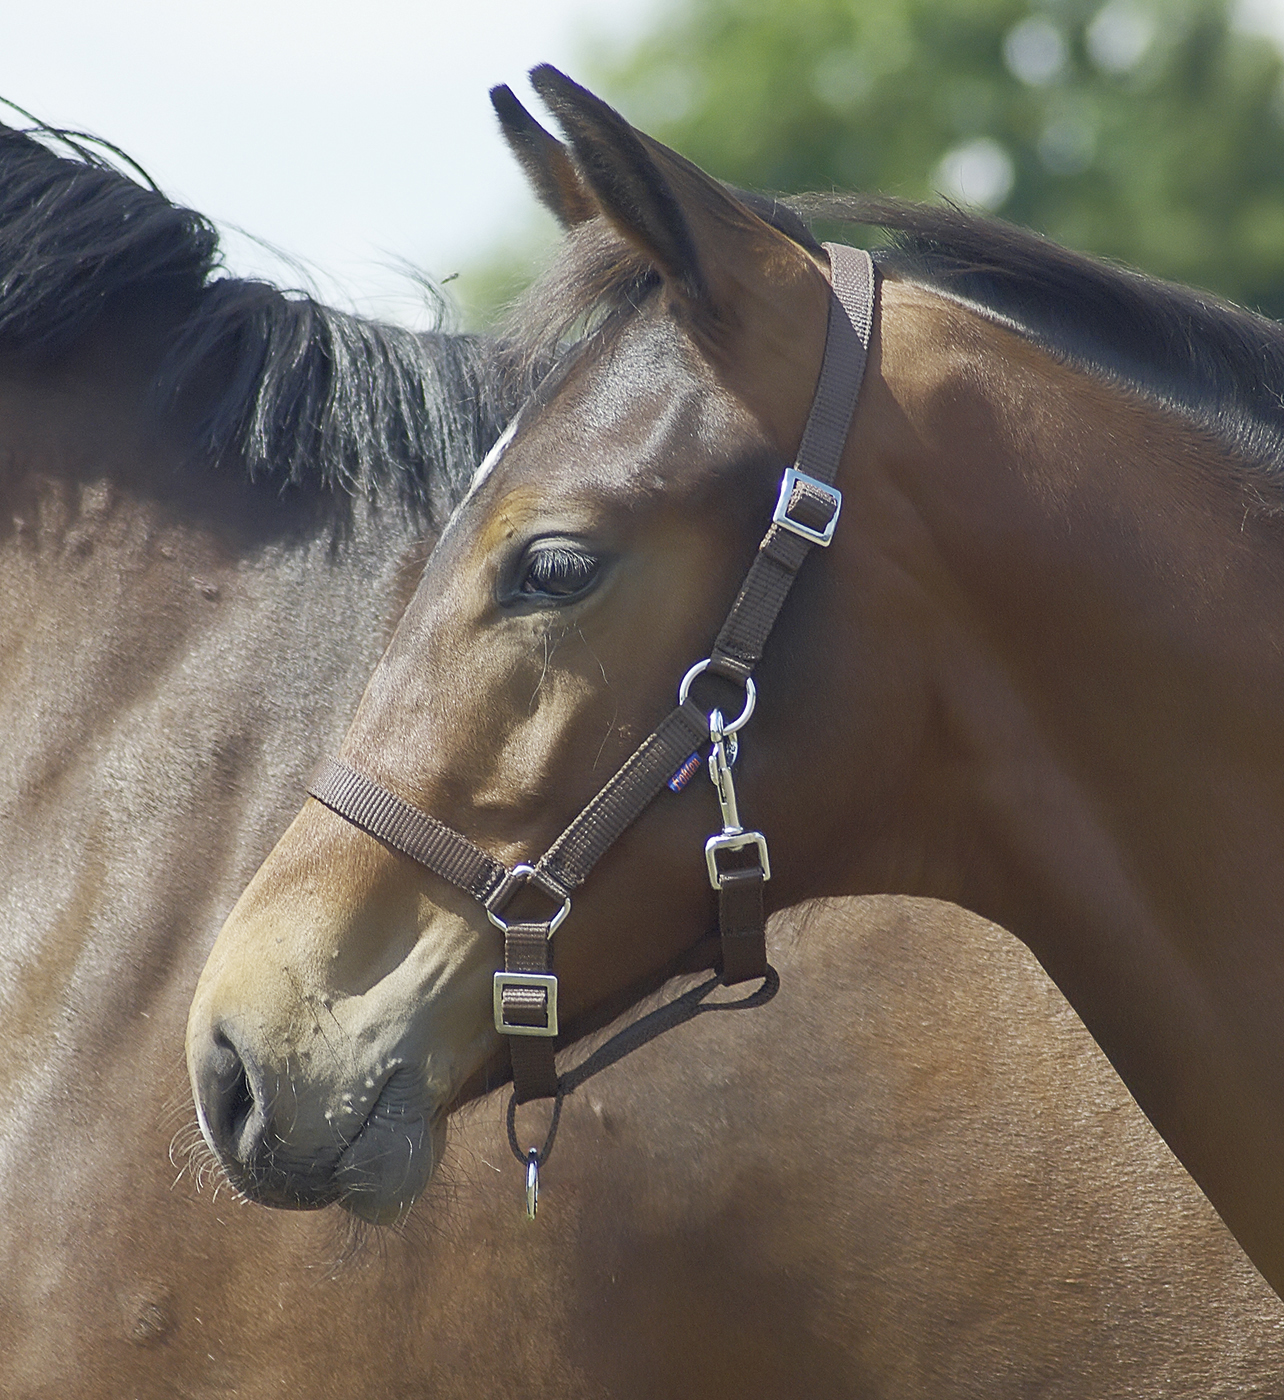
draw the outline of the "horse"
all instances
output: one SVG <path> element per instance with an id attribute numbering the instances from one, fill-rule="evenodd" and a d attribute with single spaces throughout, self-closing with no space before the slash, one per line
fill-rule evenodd
<path id="1" fill-rule="evenodd" d="M 580 336 L 512 424 L 449 523 L 368 686 L 332 771 L 407 824 L 405 839 L 322 780 L 240 898 L 215 942 L 188 1019 L 189 1068 L 206 1138 L 240 1190 L 267 1203 L 308 1207 L 339 1198 L 367 1219 L 394 1219 L 432 1175 L 446 1112 L 506 1074 L 530 1041 L 569 1043 L 691 961 L 719 962 L 705 935 L 728 881 L 715 843 L 737 840 L 769 909 L 874 892 L 943 899 L 997 922 L 1030 948 L 1269 1284 L 1284 1288 L 1284 1057 L 1280 1050 L 1278 717 L 1284 708 L 1278 623 L 1284 575 L 1277 490 L 1284 332 L 1257 316 L 1070 253 L 962 211 L 841 197 L 812 203 L 810 213 L 896 230 L 900 247 L 881 256 L 863 385 L 832 485 L 807 477 L 810 517 L 788 483 L 839 307 L 825 251 L 773 227 L 726 189 L 551 67 L 531 78 L 563 129 L 576 179 L 596 207 L 529 315 L 530 345 Z M 758 664 L 728 665 L 719 633 L 755 560 L 787 529 L 811 547 Z M 719 782 L 682 784 L 682 735 Z M 821 1095 L 819 1113 L 850 1094 L 854 1065 Z M 330 1043 L 316 1043 L 311 1005 L 334 1010 Z M 728 735 L 743 726 L 731 800 Z M 830 1008 L 835 1035 L 849 1019 L 841 1000 Z"/>
<path id="2" fill-rule="evenodd" d="M 19 1400 L 354 1394 L 362 1386 L 431 1397 L 774 1396 L 789 1388 L 856 1396 L 1143 1393 L 1203 1397 L 1284 1388 L 1277 1340 L 1284 1314 L 1025 952 L 998 930 L 941 905 L 843 901 L 773 922 L 773 954 L 785 986 L 764 1010 L 704 1017 L 637 1051 L 568 1100 L 537 1226 L 524 1220 L 498 1097 L 463 1110 L 436 1186 L 400 1229 L 354 1238 L 344 1215 L 245 1208 L 196 1152 L 181 1044 L 190 997 L 220 921 L 292 815 L 319 753 L 340 738 L 445 515 L 511 409 L 493 345 L 439 334 L 417 339 L 218 272 L 209 224 L 94 160 L 9 132 L 0 137 L 0 569 L 4 590 L 0 1032 L 6 1090 L 0 1133 L 0 1394 Z M 846 1110 L 816 1111 L 826 1085 L 849 1054 L 864 1070 Z M 852 1011 L 828 1058 L 807 1048 L 825 1042 L 832 996 Z M 1064 1146 L 1086 1113 L 1099 1130 L 1078 1152 Z M 802 1028 L 782 1063 L 783 1030 Z"/>

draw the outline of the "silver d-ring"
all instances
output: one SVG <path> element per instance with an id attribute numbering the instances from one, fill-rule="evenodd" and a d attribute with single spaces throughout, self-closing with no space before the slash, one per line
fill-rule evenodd
<path id="1" fill-rule="evenodd" d="M 564 896 L 562 906 L 548 922 L 548 934 L 549 938 L 558 929 L 571 910 L 571 899 Z M 513 867 L 509 875 L 524 877 L 523 884 L 538 874 L 535 868 L 527 864 L 519 864 Z M 493 925 L 506 933 L 509 923 L 484 904 L 488 918 Z M 551 895 L 551 891 L 546 890 L 536 879 L 536 887 L 544 893 Z"/>
<path id="2" fill-rule="evenodd" d="M 745 703 L 741 713 L 734 721 L 723 725 L 721 730 L 725 734 L 734 734 L 745 725 L 753 714 L 756 703 L 756 688 L 752 678 L 746 677 L 743 682 L 745 690 Z M 706 658 L 692 665 L 680 683 L 677 702 L 681 705 L 686 702 L 693 680 L 710 666 L 712 658 Z"/>

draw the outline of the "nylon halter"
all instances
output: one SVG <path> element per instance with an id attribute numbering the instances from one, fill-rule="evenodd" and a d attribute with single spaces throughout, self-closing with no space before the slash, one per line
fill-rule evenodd
<path id="1" fill-rule="evenodd" d="M 692 666 L 681 683 L 677 704 L 534 865 L 508 867 L 461 834 L 340 761 L 328 760 L 309 790 L 313 798 L 475 898 L 504 935 L 504 968 L 493 976 L 495 1028 L 509 1040 L 516 1103 L 559 1094 L 553 1053 L 558 1032 L 558 984 L 553 968 L 553 935 L 570 911 L 572 896 L 604 854 L 666 786 L 678 792 L 700 765 L 700 749 L 708 744 L 710 773 L 718 792 L 724 830 L 709 837 L 705 850 L 711 885 L 718 894 L 723 982 L 730 984 L 767 976 L 763 887 L 771 871 L 765 836 L 740 824 L 732 775 L 738 732 L 749 720 L 755 704 L 753 672 L 796 575 L 813 548 L 829 546 L 841 507 L 841 494 L 833 485 L 864 374 L 875 300 L 875 274 L 868 252 L 828 243 L 832 282 L 824 360 L 795 465 L 784 472 L 772 522 L 708 657 Z M 704 671 L 742 685 L 746 699 L 741 715 L 728 723 L 718 709 L 706 713 L 688 695 L 694 678 Z M 507 922 L 502 914 L 516 893 L 529 883 L 560 907 L 544 919 Z"/>

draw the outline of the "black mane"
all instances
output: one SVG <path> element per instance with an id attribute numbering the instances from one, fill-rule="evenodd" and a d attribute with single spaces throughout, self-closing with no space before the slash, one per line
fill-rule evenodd
<path id="1" fill-rule="evenodd" d="M 872 251 L 881 268 L 944 292 L 1005 323 L 1065 361 L 1131 389 L 1192 421 L 1248 465 L 1284 476 L 1284 326 L 1213 296 L 1066 250 L 1036 234 L 949 206 L 928 206 L 880 196 L 807 195 L 776 202 L 755 199 L 754 211 L 800 243 L 797 215 L 811 224 L 886 229 L 890 243 Z M 655 293 L 660 278 L 644 259 L 596 219 L 569 236 L 561 259 L 518 308 L 509 331 L 534 354 L 548 354 L 557 340 L 608 313 L 627 313 Z"/>
<path id="2" fill-rule="evenodd" d="M 59 155 L 31 135 L 0 127 L 0 354 L 27 364 L 54 360 L 71 350 L 121 297 L 160 292 L 175 310 L 177 330 L 154 384 L 156 407 L 195 406 L 192 452 L 215 461 L 237 460 L 252 479 L 276 486 L 307 485 L 336 493 L 394 490 L 399 499 L 438 516 L 461 495 L 469 474 L 503 425 L 503 392 L 495 350 L 473 336 L 419 335 L 324 306 L 312 298 L 222 274 L 217 234 L 211 222 L 133 180 L 72 140 L 70 156 Z"/>
<path id="3" fill-rule="evenodd" d="M 1199 290 L 1167 282 L 1062 248 L 1032 232 L 948 206 L 933 206 L 868 196 L 806 196 L 790 203 L 808 219 L 878 226 L 893 234 L 890 246 L 874 254 L 882 266 L 956 297 L 1005 322 L 1058 357 L 1136 391 L 1197 424 L 1246 463 L 1277 475 L 1284 472 L 1284 325 Z"/>

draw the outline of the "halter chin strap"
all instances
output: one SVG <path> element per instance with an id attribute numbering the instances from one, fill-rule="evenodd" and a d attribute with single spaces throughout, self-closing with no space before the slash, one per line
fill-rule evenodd
<path id="1" fill-rule="evenodd" d="M 505 936 L 504 970 L 494 975 L 495 1026 L 509 1041 L 517 1103 L 558 1094 L 554 1042 L 558 1032 L 557 980 L 552 968 L 552 936 L 569 911 L 572 895 L 602 856 L 666 786 L 678 792 L 699 765 L 699 750 L 707 744 L 724 827 L 705 844 L 710 880 L 718 894 L 724 982 L 734 983 L 767 976 L 763 887 L 770 874 L 765 837 L 740 825 L 732 777 L 737 731 L 752 714 L 755 695 L 752 676 L 788 591 L 812 548 L 828 546 L 841 508 L 841 494 L 833 485 L 863 378 L 875 301 L 875 275 L 869 255 L 864 251 L 827 243 L 832 283 L 824 361 L 795 465 L 785 471 L 773 519 L 708 659 L 691 668 L 680 689 L 679 702 L 534 865 L 507 867 L 461 834 L 340 761 L 328 760 L 309 790 L 312 797 L 477 899 Z M 692 680 L 704 670 L 745 686 L 746 702 L 741 716 L 728 724 L 717 709 L 708 714 L 687 697 Z M 518 890 L 529 884 L 553 901 L 558 909 L 544 919 L 508 922 L 502 913 Z"/>

